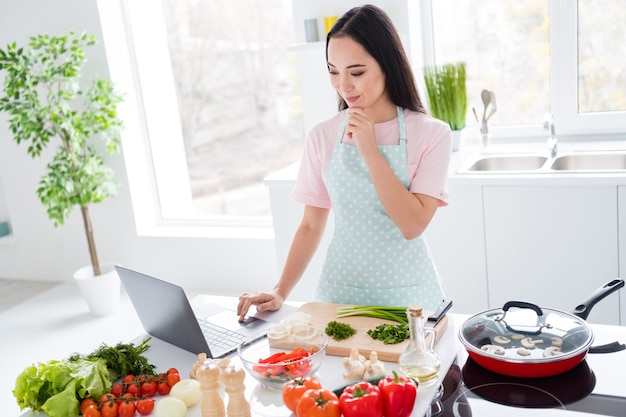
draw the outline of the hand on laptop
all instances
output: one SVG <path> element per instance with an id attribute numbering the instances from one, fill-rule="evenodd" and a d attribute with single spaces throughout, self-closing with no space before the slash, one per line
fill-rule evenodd
<path id="1" fill-rule="evenodd" d="M 259 292 L 255 294 L 243 293 L 239 298 L 239 302 L 237 308 L 237 314 L 239 317 L 239 321 L 243 321 L 251 306 L 256 305 L 257 312 L 270 311 L 275 311 L 281 308 L 284 301 L 274 290 L 269 292 Z"/>

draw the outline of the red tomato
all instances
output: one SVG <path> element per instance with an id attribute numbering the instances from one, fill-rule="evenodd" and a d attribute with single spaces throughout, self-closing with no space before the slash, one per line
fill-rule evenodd
<path id="1" fill-rule="evenodd" d="M 158 387 L 158 385 L 155 380 L 152 382 L 143 382 L 141 385 L 141 393 L 146 396 L 150 397 L 155 395 L 157 391 Z"/>
<path id="2" fill-rule="evenodd" d="M 171 387 L 166 381 L 158 383 L 158 386 L 157 390 L 160 395 L 166 395 L 170 393 Z"/>
<path id="3" fill-rule="evenodd" d="M 107 401 L 103 403 L 102 403 L 100 411 L 102 417 L 117 417 L 118 413 L 118 404 L 114 401 Z"/>
<path id="4" fill-rule="evenodd" d="M 153 410 L 155 405 L 154 400 L 151 398 L 145 398 L 138 401 L 136 407 L 137 410 L 140 415 L 146 415 L 150 414 Z"/>
<path id="5" fill-rule="evenodd" d="M 179 373 L 178 369 L 173 367 L 171 368 L 169 368 L 167 372 L 168 374 L 171 373 Z"/>
<path id="6" fill-rule="evenodd" d="M 80 404 L 80 411 L 83 415 L 84 413 L 84 409 L 85 409 L 90 406 L 95 406 L 97 409 L 97 402 L 92 398 L 88 398 L 90 397 L 83 399 Z"/>
<path id="7" fill-rule="evenodd" d="M 83 417 L 101 417 L 101 414 L 96 405 L 91 405 L 89 406 L 84 408 L 84 410 L 81 410 Z"/>
<path id="8" fill-rule="evenodd" d="M 295 379 L 288 382 L 283 386 L 282 393 L 282 398 L 285 405 L 290 411 L 295 412 L 298 402 L 304 393 L 309 389 L 318 389 L 322 388 L 321 384 L 315 377 L 307 376 L 308 377 Z"/>
<path id="9" fill-rule="evenodd" d="M 168 372 L 167 377 L 167 383 L 171 386 L 169 387 L 173 386 L 181 380 L 179 373 L 175 372 Z"/>
<path id="10" fill-rule="evenodd" d="M 130 400 L 127 400 L 119 404 L 117 412 L 118 412 L 119 417 L 132 417 L 135 413 L 136 406 L 135 405 L 134 401 Z"/>
<path id="11" fill-rule="evenodd" d="M 297 405 L 296 410 L 297 417 L 341 417 L 339 398 L 331 391 L 323 388 L 321 389 L 309 389 L 303 394 Z"/>
<path id="12" fill-rule="evenodd" d="M 131 374 L 128 374 L 122 379 L 122 383 L 131 383 L 135 381 L 135 376 Z"/>
<path id="13" fill-rule="evenodd" d="M 117 397 L 124 393 L 124 388 L 123 384 L 119 383 L 115 383 L 111 388 L 111 394 Z"/>
<path id="14" fill-rule="evenodd" d="M 130 383 L 126 388 L 126 393 L 129 393 L 135 396 L 137 396 L 140 394 L 141 390 L 138 384 L 134 383 Z"/>

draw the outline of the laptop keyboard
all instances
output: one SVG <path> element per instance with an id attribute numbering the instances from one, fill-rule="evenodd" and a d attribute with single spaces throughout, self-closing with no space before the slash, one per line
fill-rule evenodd
<path id="1" fill-rule="evenodd" d="M 229 352 L 233 350 L 244 341 L 246 337 L 241 334 L 213 324 L 205 320 L 199 319 L 199 324 L 211 350 L 217 350 Z"/>

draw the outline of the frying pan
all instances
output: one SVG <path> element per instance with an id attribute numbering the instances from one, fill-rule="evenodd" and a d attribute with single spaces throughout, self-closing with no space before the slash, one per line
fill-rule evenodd
<path id="1" fill-rule="evenodd" d="M 491 371 L 504 375 L 525 378 L 534 378 L 558 375 L 572 369 L 583 360 L 591 347 L 594 337 L 591 329 L 585 320 L 593 306 L 600 300 L 624 286 L 624 280 L 615 279 L 599 288 L 583 303 L 577 306 L 573 313 L 538 306 L 524 301 L 508 301 L 502 308 L 488 310 L 477 314 L 466 320 L 459 330 L 459 338 L 471 358 L 478 364 Z"/>

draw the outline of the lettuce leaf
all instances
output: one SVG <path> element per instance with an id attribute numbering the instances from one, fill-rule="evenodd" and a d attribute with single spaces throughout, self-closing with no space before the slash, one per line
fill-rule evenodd
<path id="1" fill-rule="evenodd" d="M 44 363 L 40 363 L 28 367 L 16 378 L 15 387 L 13 393 L 21 410 L 28 408 L 35 412 L 44 411 L 49 417 L 74 417 L 78 415 L 80 400 L 87 397 L 92 397 L 96 398 L 110 391 L 112 382 L 104 359 L 90 360 L 81 359 L 74 361 L 58 361 L 54 360 Z"/>

